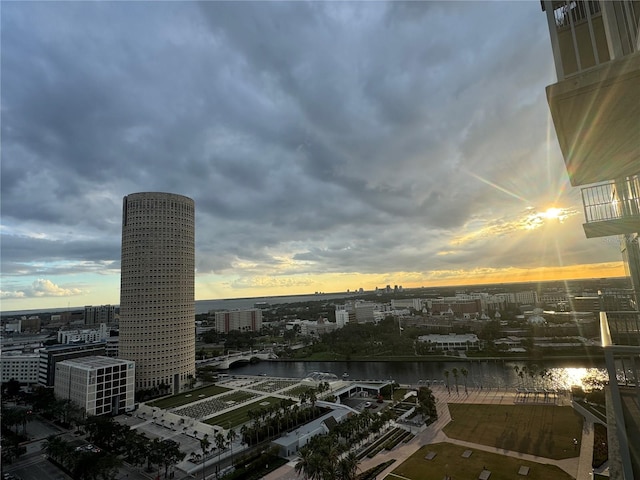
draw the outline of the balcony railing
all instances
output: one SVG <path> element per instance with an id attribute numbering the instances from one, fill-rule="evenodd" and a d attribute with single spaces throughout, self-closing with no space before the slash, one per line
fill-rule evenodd
<path id="1" fill-rule="evenodd" d="M 584 226 L 587 237 L 593 237 L 624 234 L 629 233 L 635 233 L 640 231 L 640 179 L 637 175 L 628 179 L 582 188 L 582 197 L 586 222 Z"/>
<path id="2" fill-rule="evenodd" d="M 598 1 L 593 0 L 586 2 L 582 0 L 571 0 L 573 1 L 559 2 L 554 2 L 554 10 L 553 10 L 556 26 L 560 28 L 569 26 L 571 22 L 576 23 L 587 19 L 587 3 L 589 10 L 589 14 L 593 16 L 600 13 L 601 9 Z"/>
<path id="3" fill-rule="evenodd" d="M 603 347 L 609 347 L 614 345 L 621 346 L 640 346 L 640 312 L 634 311 L 625 311 L 621 312 L 601 312 L 600 316 L 601 324 L 601 339 Z"/>

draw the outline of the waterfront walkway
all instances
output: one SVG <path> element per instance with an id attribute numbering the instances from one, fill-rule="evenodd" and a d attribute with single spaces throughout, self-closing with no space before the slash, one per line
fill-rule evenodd
<path id="1" fill-rule="evenodd" d="M 457 395 L 454 389 L 450 394 L 445 386 L 434 386 L 432 390 L 436 399 L 439 418 L 435 423 L 423 429 L 409 442 L 389 451 L 384 450 L 373 458 L 364 458 L 359 465 L 359 472 L 363 472 L 389 460 L 396 461 L 376 477 L 382 480 L 424 445 L 435 443 L 446 442 L 475 449 L 544 464 L 556 465 L 577 480 L 592 480 L 591 464 L 593 444 L 593 423 L 589 420 L 585 420 L 580 445 L 580 455 L 569 459 L 556 460 L 522 453 L 450 438 L 442 430 L 451 420 L 448 403 L 494 404 L 499 405 L 530 404 L 553 404 L 571 407 L 571 396 L 559 394 L 554 401 L 538 399 L 522 399 L 517 392 L 493 389 L 470 389 L 466 395 L 462 388 Z M 296 458 L 291 460 L 288 464 L 264 477 L 265 480 L 301 480 L 295 471 Z"/>

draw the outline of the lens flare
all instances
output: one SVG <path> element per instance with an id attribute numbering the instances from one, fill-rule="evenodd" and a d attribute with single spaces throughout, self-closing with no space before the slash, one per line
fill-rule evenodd
<path id="1" fill-rule="evenodd" d="M 541 216 L 548 219 L 555 219 L 561 217 L 563 212 L 560 208 L 551 207 L 546 210 L 546 211 L 541 213 Z"/>

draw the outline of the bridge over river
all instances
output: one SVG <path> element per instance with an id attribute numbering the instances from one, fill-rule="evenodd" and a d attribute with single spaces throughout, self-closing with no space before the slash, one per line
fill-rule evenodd
<path id="1" fill-rule="evenodd" d="M 202 360 L 196 360 L 196 366 L 212 366 L 220 370 L 228 370 L 233 364 L 240 363 L 250 363 L 256 360 L 266 360 L 277 359 L 278 357 L 273 351 L 272 349 L 267 349 L 263 350 L 250 350 L 242 352 L 229 352 L 225 355 Z"/>

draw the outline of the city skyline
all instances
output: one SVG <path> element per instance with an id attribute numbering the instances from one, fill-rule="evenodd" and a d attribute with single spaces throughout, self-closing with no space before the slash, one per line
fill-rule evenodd
<path id="1" fill-rule="evenodd" d="M 342 291 L 397 284 L 406 287 L 624 276 L 616 239 L 585 240 L 579 189 L 571 189 L 548 112 L 544 88 L 556 80 L 546 21 L 538 2 L 529 2 L 293 3 L 5 3 L 2 7 L 2 310 L 119 303 L 120 216 L 122 196 L 135 191 L 169 191 L 193 198 L 198 206 L 196 246 L 196 299 L 230 298 Z"/>

